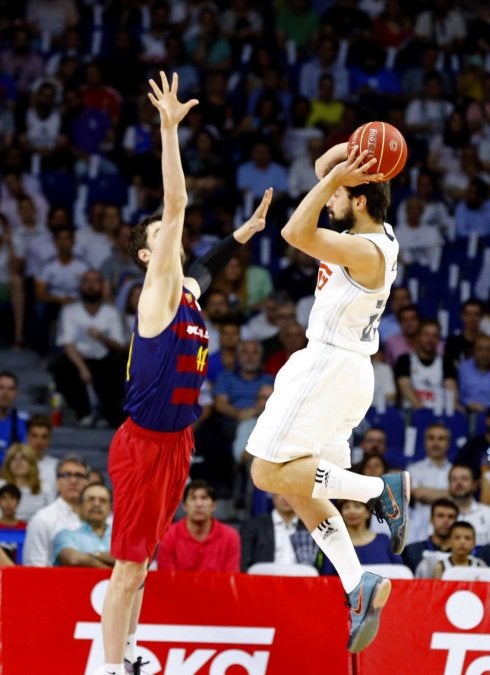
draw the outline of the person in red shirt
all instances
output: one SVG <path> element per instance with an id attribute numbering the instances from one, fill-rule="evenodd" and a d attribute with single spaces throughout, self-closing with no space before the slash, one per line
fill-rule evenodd
<path id="1" fill-rule="evenodd" d="M 239 572 L 241 551 L 239 534 L 233 527 L 223 524 L 213 516 L 217 506 L 214 488 L 203 480 L 194 480 L 187 484 L 183 498 L 183 506 L 186 516 L 172 525 L 160 542 L 157 557 L 157 566 L 159 570 Z"/>

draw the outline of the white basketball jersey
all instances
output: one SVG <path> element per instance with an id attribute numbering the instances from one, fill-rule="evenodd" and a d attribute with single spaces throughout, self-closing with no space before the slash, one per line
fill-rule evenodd
<path id="1" fill-rule="evenodd" d="M 385 233 L 350 234 L 346 232 L 340 236 L 358 236 L 368 239 L 374 243 L 385 256 L 385 270 L 384 283 L 381 288 L 373 290 L 364 287 L 351 278 L 346 268 L 335 264 L 321 262 L 319 269 L 314 303 L 311 311 L 306 336 L 310 339 L 337 346 L 344 349 L 367 355 L 377 353 L 379 343 L 378 326 L 397 273 L 397 260 L 399 247 L 390 224 L 384 223 Z"/>

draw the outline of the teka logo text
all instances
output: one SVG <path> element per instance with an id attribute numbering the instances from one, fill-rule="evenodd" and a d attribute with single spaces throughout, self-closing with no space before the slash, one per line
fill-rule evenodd
<path id="1" fill-rule="evenodd" d="M 270 653 L 270 648 L 274 639 L 275 629 L 271 627 L 239 627 L 199 625 L 145 624 L 139 624 L 136 640 L 146 643 L 150 642 L 171 644 L 167 652 L 165 662 L 161 663 L 159 657 L 149 649 L 138 646 L 138 653 L 147 664 L 144 669 L 151 675 L 161 672 L 165 675 L 194 675 L 206 666 L 208 675 L 225 675 L 231 666 L 240 666 L 250 675 L 266 675 Z M 104 659 L 101 627 L 99 622 L 77 622 L 75 629 L 74 638 L 78 640 L 89 640 L 91 644 L 84 675 L 90 675 L 102 664 Z M 96 613 L 100 615 L 108 583 L 105 579 L 93 588 L 91 595 L 91 604 Z M 192 643 L 199 644 L 199 648 L 188 648 Z M 248 650 L 237 648 L 237 645 L 247 646 Z M 186 647 L 175 646 L 184 643 Z"/>
<path id="2" fill-rule="evenodd" d="M 490 672 L 490 634 L 482 634 L 463 632 L 436 632 L 432 634 L 431 649 L 436 650 L 446 650 L 447 654 L 444 675 L 483 675 Z M 454 592 L 448 599 L 445 606 L 445 612 L 448 620 L 458 631 L 466 631 L 474 629 L 482 622 L 485 612 L 484 603 L 474 592 L 463 590 Z M 472 657 L 471 652 L 487 653 L 482 656 Z"/>

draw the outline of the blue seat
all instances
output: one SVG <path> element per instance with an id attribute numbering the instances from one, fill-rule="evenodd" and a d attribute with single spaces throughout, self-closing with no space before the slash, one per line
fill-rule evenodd
<path id="1" fill-rule="evenodd" d="M 453 461 L 459 449 L 466 441 L 469 435 L 469 418 L 467 414 L 456 409 L 452 415 L 443 415 L 441 421 L 451 430 L 451 444 L 448 453 L 448 457 L 450 461 Z"/>
<path id="2" fill-rule="evenodd" d="M 0 528 L 0 546 L 11 544 L 15 545 L 15 558 L 16 564 L 21 565 L 23 562 L 23 550 L 26 533 L 26 530 L 13 529 L 9 528 Z"/>

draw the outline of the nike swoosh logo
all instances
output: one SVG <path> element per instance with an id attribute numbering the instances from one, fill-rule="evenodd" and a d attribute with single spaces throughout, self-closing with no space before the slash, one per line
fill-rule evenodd
<path id="1" fill-rule="evenodd" d="M 387 487 L 388 494 L 389 496 L 393 507 L 393 511 L 392 513 L 388 513 L 386 514 L 387 518 L 394 519 L 400 517 L 400 510 L 398 504 L 395 499 L 391 489 L 388 485 Z"/>
<path id="2" fill-rule="evenodd" d="M 361 588 L 358 599 L 358 603 L 356 608 L 352 608 L 353 613 L 357 615 L 361 614 L 363 607 L 363 589 L 361 585 Z"/>

